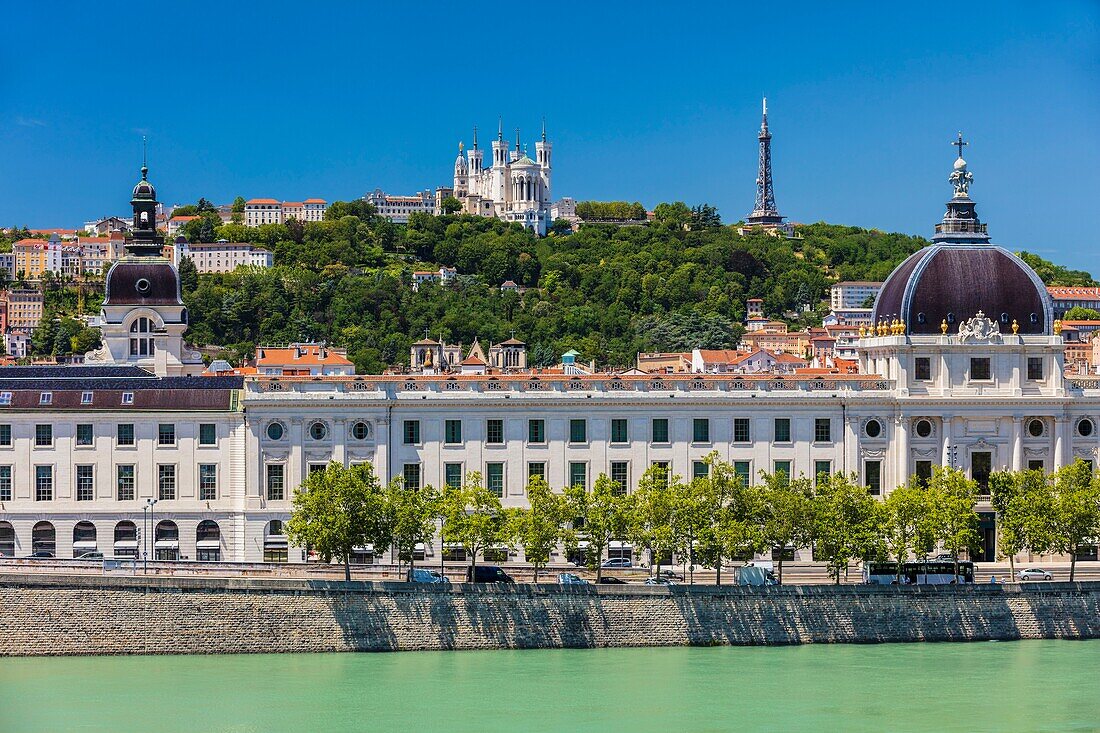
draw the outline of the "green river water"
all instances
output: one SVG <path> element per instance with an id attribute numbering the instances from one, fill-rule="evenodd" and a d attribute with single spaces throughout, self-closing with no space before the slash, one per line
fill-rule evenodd
<path id="1" fill-rule="evenodd" d="M 0 733 L 89 731 L 185 733 L 326 733 L 349 731 L 478 731 L 676 732 L 723 731 L 1100 731 L 1100 640 L 1080 642 L 1056 641 L 720 648 L 687 648 L 281 655 L 43 658 L 0 658 Z"/>

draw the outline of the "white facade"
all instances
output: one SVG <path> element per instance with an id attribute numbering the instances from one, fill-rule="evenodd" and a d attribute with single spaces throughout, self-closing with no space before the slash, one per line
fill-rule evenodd
<path id="1" fill-rule="evenodd" d="M 873 298 L 877 296 L 882 287 L 883 283 L 879 282 L 859 281 L 847 281 L 834 284 L 830 290 L 831 297 L 830 299 L 831 309 L 835 311 L 855 309 L 862 309 L 867 298 Z"/>
<path id="2" fill-rule="evenodd" d="M 435 209 L 435 196 L 431 191 L 425 190 L 413 195 L 390 195 L 380 189 L 376 189 L 362 197 L 365 201 L 374 206 L 378 215 L 395 223 L 407 223 L 411 215 L 415 213 L 433 214 Z"/>
<path id="3" fill-rule="evenodd" d="M 270 251 L 248 243 L 217 242 L 213 243 L 193 243 L 181 242 L 177 244 L 179 258 L 190 257 L 199 273 L 220 273 L 231 272 L 241 266 L 248 266 L 268 268 L 273 266 L 273 256 Z"/>

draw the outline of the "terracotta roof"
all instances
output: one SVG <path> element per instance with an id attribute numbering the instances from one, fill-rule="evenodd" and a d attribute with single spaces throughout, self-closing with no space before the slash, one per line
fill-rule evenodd
<path id="1" fill-rule="evenodd" d="M 1090 326 L 1100 328 L 1100 320 L 1063 320 L 1062 323 L 1063 329 L 1070 327 Z"/>
<path id="2" fill-rule="evenodd" d="M 525 345 L 525 343 L 513 337 L 507 340 L 503 341 L 500 345 L 521 345 L 519 346 Z"/>
<path id="3" fill-rule="evenodd" d="M 699 350 L 700 356 L 704 363 L 733 363 L 747 355 L 745 352 L 734 350 L 725 349 L 721 350 Z"/>
<path id="4" fill-rule="evenodd" d="M 281 203 L 276 200 L 268 198 L 255 198 L 257 199 L 252 199 L 246 202 L 246 205 L 253 204 L 276 204 Z"/>
<path id="5" fill-rule="evenodd" d="M 199 216 L 189 215 L 180 215 L 176 216 L 172 216 L 168 221 L 188 221 L 195 220 L 200 218 Z"/>
<path id="6" fill-rule="evenodd" d="M 484 365 L 487 363 L 485 361 L 476 356 L 470 356 L 463 360 L 459 363 L 464 366 L 471 366 Z"/>
<path id="7" fill-rule="evenodd" d="M 1100 287 L 1055 287 L 1047 286 L 1046 290 L 1053 299 L 1076 299 L 1083 298 L 1096 299 L 1100 300 Z"/>
<path id="8" fill-rule="evenodd" d="M 323 199 L 315 198 L 309 198 L 311 199 L 306 199 L 304 203 L 309 204 L 324 204 L 328 203 Z"/>
<path id="9" fill-rule="evenodd" d="M 83 237 L 78 237 L 78 243 L 82 244 L 87 243 L 107 243 L 113 240 L 108 237 L 85 237 L 81 236 Z"/>
<path id="10" fill-rule="evenodd" d="M 74 234 L 78 231 L 74 229 L 54 228 L 47 228 L 35 229 L 33 228 L 28 230 L 33 233 L 37 233 L 41 234 L 45 233 L 68 234 Z"/>
<path id="11" fill-rule="evenodd" d="M 784 363 L 790 363 L 797 362 L 802 363 L 807 361 L 806 359 L 786 352 L 775 352 L 773 355 L 777 362 Z"/>
<path id="12" fill-rule="evenodd" d="M 283 208 L 294 207 L 301 207 L 304 205 L 300 202 L 283 202 Z"/>
<path id="13" fill-rule="evenodd" d="M 256 363 L 257 367 L 263 366 L 290 365 L 296 366 L 303 365 L 329 365 L 350 366 L 354 364 L 342 354 L 329 347 L 324 347 L 325 353 L 323 358 L 321 354 L 322 347 L 315 344 L 306 344 L 296 347 L 273 348 L 267 347 L 257 347 L 257 354 Z"/>

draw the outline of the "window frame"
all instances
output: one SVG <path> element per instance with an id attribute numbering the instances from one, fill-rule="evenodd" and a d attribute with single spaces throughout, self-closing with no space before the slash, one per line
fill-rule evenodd
<path id="1" fill-rule="evenodd" d="M 53 434 L 53 425 L 50 423 L 37 423 L 35 427 L 34 448 L 48 448 L 53 447 L 54 443 Z"/>
<path id="2" fill-rule="evenodd" d="M 34 467 L 34 479 L 35 501 L 52 501 L 54 492 L 54 466 L 50 464 L 36 464 Z"/>
<path id="3" fill-rule="evenodd" d="M 285 500 L 286 494 L 286 464 L 275 462 L 265 464 L 265 496 L 267 501 L 281 501 Z M 276 472 L 272 469 L 278 469 Z"/>
<path id="4" fill-rule="evenodd" d="M 651 443 L 662 445 L 670 444 L 670 436 L 671 434 L 669 422 L 669 418 L 651 418 Z M 660 425 L 663 433 L 663 439 L 658 438 L 658 425 Z"/>
<path id="5" fill-rule="evenodd" d="M 159 463 L 157 466 L 157 495 L 158 501 L 173 501 L 177 499 L 178 493 L 178 470 L 176 464 L 172 463 Z"/>
<path id="6" fill-rule="evenodd" d="M 134 423 L 118 423 L 116 426 L 116 447 L 136 447 L 136 428 Z M 129 438 L 127 442 L 123 441 L 123 428 L 127 428 L 129 433 Z"/>
<path id="7" fill-rule="evenodd" d="M 197 440 L 199 447 L 209 447 L 217 445 L 217 423 L 199 423 Z M 208 430 L 210 435 L 203 435 Z M 209 441 L 204 439 L 210 437 Z"/>
<path id="8" fill-rule="evenodd" d="M 814 420 L 814 443 L 832 443 L 832 418 L 826 417 L 823 418 L 819 417 Z"/>
<path id="9" fill-rule="evenodd" d="M 584 418 L 569 418 L 569 427 L 568 442 L 572 445 L 582 445 L 588 443 L 587 426 L 587 420 Z M 575 436 L 580 435 L 579 439 Z"/>
<path id="10" fill-rule="evenodd" d="M 485 443 L 488 445 L 504 445 L 505 441 L 504 419 L 500 418 L 486 418 L 486 432 Z"/>
<path id="11" fill-rule="evenodd" d="M 882 468 L 882 459 L 864 459 L 863 466 L 863 485 L 871 496 L 881 496 Z"/>
<path id="12" fill-rule="evenodd" d="M 93 447 L 95 442 L 94 428 L 94 424 L 88 423 L 77 423 L 74 438 L 74 443 L 76 447 Z M 87 435 L 82 435 L 85 431 Z"/>
<path id="13" fill-rule="evenodd" d="M 460 445 L 462 442 L 462 419 L 444 419 L 444 445 Z"/>
<path id="14" fill-rule="evenodd" d="M 133 501 L 136 497 L 136 464 L 116 464 L 116 488 L 115 492 L 116 500 L 121 501 Z M 124 488 L 123 482 L 125 479 L 130 484 L 126 487 L 128 496 L 123 496 Z M 129 468 L 129 476 L 123 476 L 123 469 Z"/>
<path id="15" fill-rule="evenodd" d="M 692 418 L 692 442 L 696 444 L 711 444 L 710 418 Z"/>
<path id="16" fill-rule="evenodd" d="M 403 421 L 403 445 L 421 445 L 421 432 L 419 420 L 407 419 Z"/>
<path id="17" fill-rule="evenodd" d="M 914 380 L 924 382 L 931 381 L 931 357 L 923 356 L 918 356 L 914 358 Z"/>
<path id="18" fill-rule="evenodd" d="M 93 501 L 95 498 L 95 464 L 76 464 L 74 467 L 74 497 L 75 501 Z"/>
<path id="19" fill-rule="evenodd" d="M 733 429 L 731 443 L 748 444 L 752 443 L 751 434 L 751 418 L 743 417 L 734 417 L 732 424 Z M 738 437 L 742 433 L 744 437 Z M 743 428 L 743 432 L 739 429 Z"/>
<path id="20" fill-rule="evenodd" d="M 970 362 L 968 374 L 968 381 L 973 382 L 993 382 L 992 361 L 991 357 L 970 357 Z M 986 376 L 975 376 L 976 366 L 984 366 Z"/>
<path id="21" fill-rule="evenodd" d="M 501 461 L 486 462 L 485 483 L 486 488 L 492 493 L 499 498 L 505 497 L 505 464 Z"/>
<path id="22" fill-rule="evenodd" d="M 611 418 L 610 423 L 610 436 L 609 443 L 620 445 L 629 443 L 629 420 L 626 418 Z"/>
<path id="23" fill-rule="evenodd" d="M 212 501 L 217 500 L 218 478 L 218 463 L 200 463 L 198 466 L 198 499 L 201 501 Z M 206 469 L 212 469 L 213 476 L 211 477 L 204 475 Z M 212 477 L 212 485 L 205 485 L 205 482 Z"/>
<path id="24" fill-rule="evenodd" d="M 535 445 L 546 445 L 546 434 L 545 419 L 539 418 L 530 418 L 528 421 L 528 443 Z"/>
<path id="25" fill-rule="evenodd" d="M 1026 373 L 1028 381 L 1043 381 L 1045 378 L 1045 359 L 1040 356 L 1037 357 L 1031 356 L 1026 357 Z M 1033 367 L 1037 367 L 1037 377 L 1033 371 Z"/>
<path id="26" fill-rule="evenodd" d="M 157 440 L 157 447 L 173 447 L 177 445 L 177 438 L 176 427 L 174 423 L 158 423 Z"/>
<path id="27" fill-rule="evenodd" d="M 790 417 L 777 417 L 773 419 L 773 442 L 786 444 L 792 442 L 791 438 L 792 434 L 792 421 Z M 785 422 L 785 438 L 781 437 L 780 424 Z"/>

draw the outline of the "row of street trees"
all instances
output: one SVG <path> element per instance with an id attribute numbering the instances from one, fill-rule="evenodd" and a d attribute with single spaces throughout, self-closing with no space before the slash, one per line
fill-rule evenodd
<path id="1" fill-rule="evenodd" d="M 441 527 L 443 539 L 464 548 L 472 566 L 487 549 L 520 548 L 537 576 L 557 548 L 584 557 L 599 579 L 602 557 L 614 541 L 623 541 L 647 553 L 655 568 L 678 557 L 691 576 L 696 566 L 716 568 L 719 584 L 723 562 L 744 560 L 778 548 L 778 575 L 782 582 L 784 550 L 813 546 L 815 558 L 825 561 L 837 584 L 852 561 L 895 559 L 899 568 L 909 558 L 926 559 L 940 546 L 955 559 L 979 546 L 978 485 L 957 469 L 937 468 L 929 480 L 914 479 L 879 501 L 847 474 L 790 478 L 783 473 L 761 474 L 761 481 L 750 485 L 714 453 L 707 458 L 708 474 L 686 481 L 655 466 L 644 472 L 634 493 L 627 493 L 607 475 L 599 476 L 590 490 L 578 485 L 557 493 L 537 475 L 527 483 L 527 507 L 506 509 L 475 471 L 458 487 L 411 489 L 399 477 L 383 487 L 369 464 L 345 468 L 333 462 L 322 472 L 312 473 L 296 495 L 287 533 L 294 543 L 315 550 L 324 562 L 341 559 L 350 580 L 349 559 L 355 547 L 393 548 L 401 561 L 412 565 L 417 544 L 432 542 Z M 1036 471 L 997 473 L 991 478 L 992 502 L 1000 518 L 999 551 L 1009 558 L 1020 552 L 1071 554 L 1100 537 L 1100 480 L 1089 465 L 1079 461 L 1048 476 Z"/>

